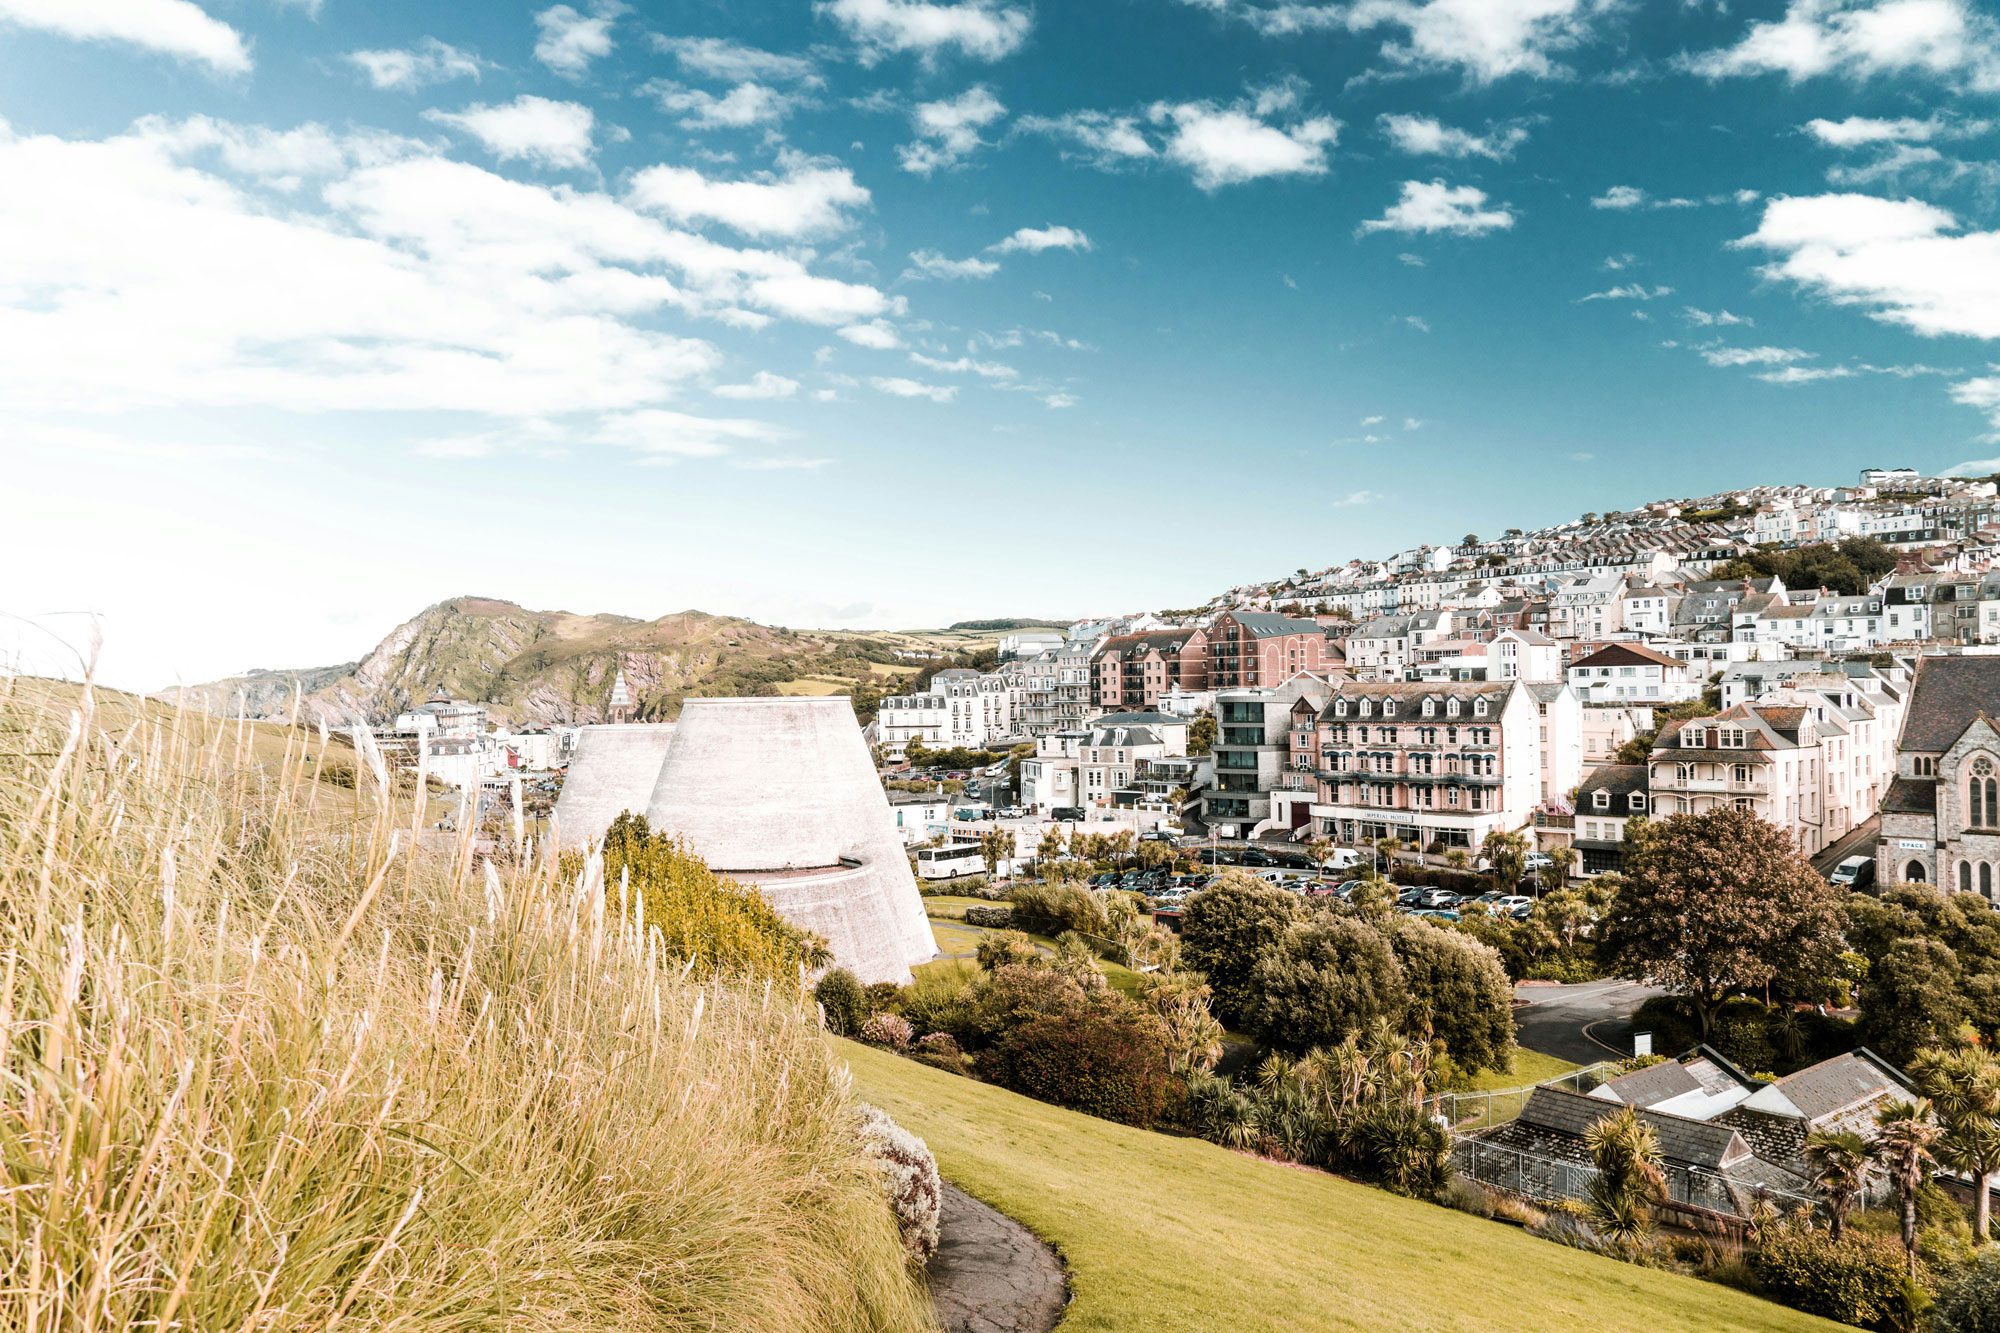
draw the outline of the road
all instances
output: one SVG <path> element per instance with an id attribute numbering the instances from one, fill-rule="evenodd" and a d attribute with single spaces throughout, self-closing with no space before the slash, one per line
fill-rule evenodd
<path id="1" fill-rule="evenodd" d="M 1812 858 L 1813 865 L 1823 876 L 1829 873 L 1844 859 L 1855 854 L 1873 854 L 1880 823 L 1879 814 L 1872 816 L 1833 844 Z"/>
<path id="2" fill-rule="evenodd" d="M 1517 1041 L 1526 1048 L 1582 1065 L 1632 1055 L 1630 1016 L 1648 999 L 1664 993 L 1661 989 L 1623 980 L 1611 980 L 1563 986 L 1522 983 L 1516 986 Z"/>

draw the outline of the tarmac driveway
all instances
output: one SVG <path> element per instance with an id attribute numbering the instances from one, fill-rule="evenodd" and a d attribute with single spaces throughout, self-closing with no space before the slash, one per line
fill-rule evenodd
<path id="1" fill-rule="evenodd" d="M 1517 1041 L 1526 1048 L 1583 1065 L 1632 1055 L 1631 1015 L 1648 999 L 1664 993 L 1661 989 L 1623 980 L 1607 980 L 1567 986 L 1520 982 L 1515 988 Z"/>

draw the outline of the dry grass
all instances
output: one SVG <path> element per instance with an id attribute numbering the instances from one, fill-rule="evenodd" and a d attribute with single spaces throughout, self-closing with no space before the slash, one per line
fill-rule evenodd
<path id="1" fill-rule="evenodd" d="M 331 747 L 290 729 L 276 758 L 258 755 L 243 729 L 100 705 L 87 688 L 70 711 L 46 691 L 0 680 L 0 1329 L 11 1330 L 886 1330 L 930 1327 L 930 1315 L 858 1143 L 852 1094 L 792 981 L 692 983 L 665 957 L 637 912 L 607 897 L 598 870 L 564 881 L 548 860 L 496 866 L 469 843 L 420 846 L 424 808 L 387 797 L 364 751 L 359 796 L 316 780 Z M 349 818 L 327 819 L 327 803 L 353 801 Z"/>

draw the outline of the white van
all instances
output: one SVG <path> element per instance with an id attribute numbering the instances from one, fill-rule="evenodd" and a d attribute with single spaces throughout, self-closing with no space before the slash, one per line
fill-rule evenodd
<path id="1" fill-rule="evenodd" d="M 1336 848 L 1330 852 L 1322 862 L 1322 866 L 1330 870 L 1343 871 L 1358 867 L 1364 860 L 1360 852 L 1351 848 Z"/>

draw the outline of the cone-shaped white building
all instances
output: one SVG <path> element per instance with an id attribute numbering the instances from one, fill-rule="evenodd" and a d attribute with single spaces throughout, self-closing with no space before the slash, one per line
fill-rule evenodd
<path id="1" fill-rule="evenodd" d="M 865 982 L 908 982 L 912 965 L 933 959 L 937 951 L 909 863 L 849 699 L 837 696 L 686 700 L 645 813 L 653 830 L 678 834 L 717 872 L 757 886 L 787 919 L 826 938 L 837 962 Z"/>
<path id="2" fill-rule="evenodd" d="M 589 725 L 580 728 L 572 758 L 554 809 L 555 835 L 560 848 L 583 848 L 601 840 L 613 820 L 623 812 L 645 813 L 674 733 L 672 724 Z"/>

